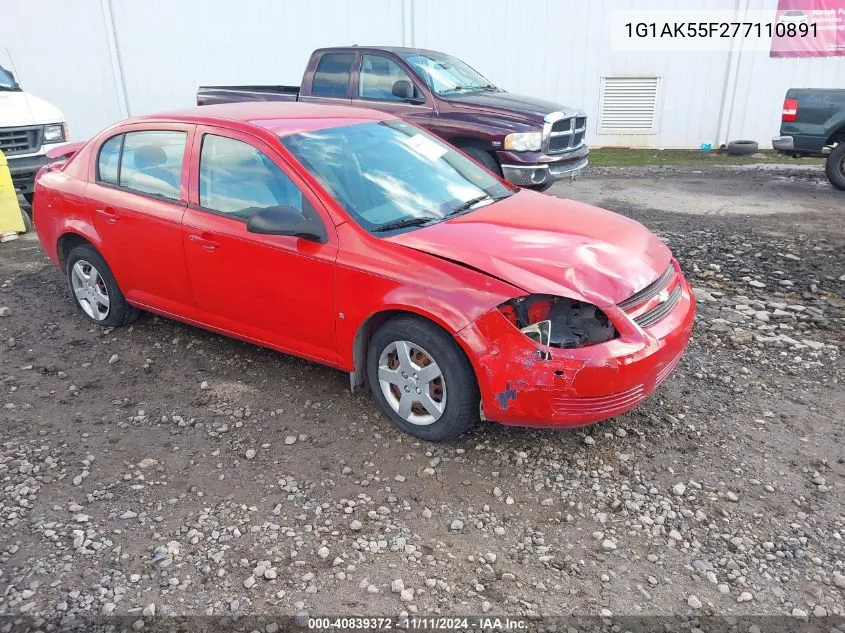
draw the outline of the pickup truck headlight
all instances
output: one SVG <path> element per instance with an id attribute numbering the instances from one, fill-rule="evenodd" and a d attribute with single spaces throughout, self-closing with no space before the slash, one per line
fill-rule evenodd
<path id="1" fill-rule="evenodd" d="M 528 133 L 516 133 L 508 134 L 504 140 L 504 149 L 507 150 L 520 152 L 523 151 L 540 151 L 542 143 L 542 132 L 530 132 Z"/>
<path id="2" fill-rule="evenodd" d="M 530 295 L 513 299 L 500 305 L 498 309 L 510 322 L 526 336 L 536 342 L 547 347 L 569 349 L 602 343 L 617 337 L 618 333 L 609 318 L 595 305 L 567 298 L 548 295 Z"/>
<path id="3" fill-rule="evenodd" d="M 43 143 L 54 143 L 61 142 L 66 140 L 66 130 L 64 122 L 57 124 L 44 125 L 43 138 Z"/>

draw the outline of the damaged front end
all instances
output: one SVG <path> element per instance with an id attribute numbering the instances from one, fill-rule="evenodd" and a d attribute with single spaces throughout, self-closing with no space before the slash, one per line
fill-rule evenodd
<path id="1" fill-rule="evenodd" d="M 637 405 L 667 377 L 679 360 L 690 338 L 695 310 L 688 284 L 680 278 L 680 300 L 664 318 L 645 330 L 620 305 L 598 306 L 579 300 L 544 294 L 527 295 L 506 301 L 459 332 L 459 340 L 473 360 L 482 398 L 482 414 L 486 419 L 508 424 L 543 427 L 568 427 L 589 424 L 621 413 Z"/>
<path id="2" fill-rule="evenodd" d="M 513 299 L 499 306 L 499 310 L 520 332 L 541 345 L 554 348 L 572 349 L 605 342 L 618 336 L 615 328 L 606 315 L 598 308 L 591 304 L 566 298 L 547 295 L 530 295 Z"/>

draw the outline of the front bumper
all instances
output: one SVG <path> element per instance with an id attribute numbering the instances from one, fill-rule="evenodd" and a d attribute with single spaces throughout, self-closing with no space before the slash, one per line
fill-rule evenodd
<path id="1" fill-rule="evenodd" d="M 48 164 L 49 160 L 45 154 L 41 154 L 19 157 L 11 156 L 7 157 L 8 166 L 10 171 L 14 188 L 21 194 L 28 194 L 33 192 L 35 176 L 40 168 Z"/>
<path id="2" fill-rule="evenodd" d="M 458 337 L 474 364 L 481 394 L 482 410 L 484 418 L 506 424 L 536 427 L 578 427 L 618 415 L 635 407 L 654 391 L 669 375 L 680 360 L 691 336 L 695 312 L 695 301 L 688 282 L 681 276 L 681 299 L 670 313 L 650 327 L 640 329 L 623 310 L 615 306 L 601 308 L 617 327 L 620 337 L 602 344 L 567 350 L 541 347 L 523 335 L 497 310 L 493 310 L 459 332 Z M 544 360 L 538 352 L 551 349 L 551 360 Z"/>
<path id="3" fill-rule="evenodd" d="M 588 163 L 589 148 L 586 145 L 559 155 L 547 155 L 540 152 L 522 152 L 500 151 L 496 154 L 502 169 L 503 177 L 508 181 L 517 186 L 536 186 L 550 183 L 564 179 L 576 179 L 586 170 Z"/>

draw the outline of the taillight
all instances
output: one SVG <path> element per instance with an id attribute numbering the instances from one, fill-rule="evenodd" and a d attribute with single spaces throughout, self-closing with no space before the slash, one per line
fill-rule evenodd
<path id="1" fill-rule="evenodd" d="M 796 99 L 786 98 L 783 103 L 782 118 L 782 122 L 793 122 L 797 120 L 798 102 Z"/>

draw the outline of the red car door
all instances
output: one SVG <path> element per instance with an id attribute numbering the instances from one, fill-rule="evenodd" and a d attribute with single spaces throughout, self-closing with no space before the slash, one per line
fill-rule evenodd
<path id="1" fill-rule="evenodd" d="M 333 364 L 337 358 L 334 305 L 334 270 L 337 253 L 337 239 L 333 224 L 319 200 L 271 147 L 250 135 L 209 126 L 197 128 L 191 155 L 191 201 L 183 221 L 184 250 L 200 320 L 225 332 L 295 354 Z M 287 205 L 319 219 L 326 229 L 327 240 L 322 243 L 292 236 L 255 234 L 247 231 L 247 219 L 261 209 L 279 205 Z"/>
<path id="2" fill-rule="evenodd" d="M 182 220 L 188 201 L 188 162 L 185 158 L 190 144 L 194 125 L 164 124 L 140 125 L 125 129 L 102 144 L 95 158 L 94 175 L 85 193 L 91 203 L 92 221 L 101 240 L 102 252 L 128 301 L 170 313 L 184 315 L 192 310 L 193 298 L 189 284 L 182 242 Z"/>

